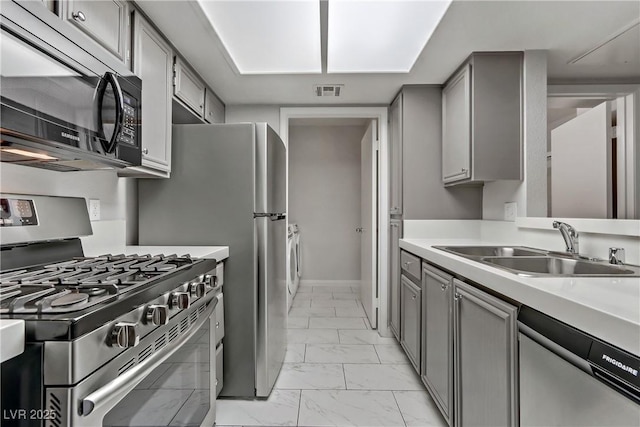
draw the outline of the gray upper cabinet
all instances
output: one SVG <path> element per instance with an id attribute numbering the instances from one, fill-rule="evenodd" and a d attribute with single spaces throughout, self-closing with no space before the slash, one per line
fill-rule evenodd
<path id="1" fill-rule="evenodd" d="M 442 87 L 433 85 L 412 85 L 404 86 L 390 108 L 390 206 L 390 215 L 402 215 L 403 220 L 424 219 L 473 219 L 482 217 L 482 189 L 477 186 L 450 188 L 443 187 L 441 179 L 442 151 Z"/>
<path id="2" fill-rule="evenodd" d="M 130 175 L 135 174 L 168 177 L 171 170 L 171 125 L 172 103 L 173 52 L 171 47 L 140 13 L 134 13 L 133 54 L 133 70 L 142 80 L 142 147 L 142 168 L 130 168 L 121 175 Z"/>
<path id="3" fill-rule="evenodd" d="M 442 167 L 444 183 L 470 178 L 471 139 L 470 134 L 470 107 L 471 97 L 470 84 L 471 66 L 467 64 L 447 85 L 443 91 L 443 162 Z"/>
<path id="4" fill-rule="evenodd" d="M 401 290 L 400 327 L 401 331 L 400 336 L 400 343 L 417 372 L 420 373 L 421 341 L 421 288 L 403 275 L 400 282 Z"/>
<path id="5" fill-rule="evenodd" d="M 224 123 L 225 117 L 225 107 L 223 103 L 219 100 L 213 91 L 206 87 L 205 98 L 205 103 L 204 118 L 206 122 L 211 123 Z"/>
<path id="6" fill-rule="evenodd" d="M 442 108 L 442 180 L 445 185 L 462 184 L 479 184 L 486 181 L 503 180 L 522 180 L 522 68 L 523 56 L 522 52 L 501 52 L 499 53 L 474 53 L 447 82 L 443 91 Z"/>
<path id="7" fill-rule="evenodd" d="M 517 375 L 517 308 L 472 286 L 454 279 L 454 300 L 455 410 L 455 426 L 518 426 Z"/>
<path id="8" fill-rule="evenodd" d="M 127 66 L 130 61 L 130 18 L 128 2 L 122 0 L 66 0 L 61 2 L 61 16 L 103 47 Z"/>
<path id="9" fill-rule="evenodd" d="M 391 105 L 389 114 L 390 146 L 390 215 L 402 215 L 403 211 L 402 186 L 402 143 L 402 92 L 396 98 Z"/>
<path id="10" fill-rule="evenodd" d="M 181 58 L 176 56 L 174 68 L 175 75 L 174 88 L 174 96 L 184 104 L 196 113 L 198 117 L 204 117 L 205 107 L 205 84 L 189 67 Z"/>
<path id="11" fill-rule="evenodd" d="M 399 240 L 402 236 L 402 220 L 390 220 L 390 237 L 389 242 L 390 246 L 389 255 L 390 259 L 389 278 L 390 287 L 389 308 L 389 324 L 391 330 L 397 339 L 399 339 L 400 325 L 400 253 Z"/>
<path id="12" fill-rule="evenodd" d="M 448 424 L 452 426 L 453 388 L 453 324 L 452 299 L 453 293 L 452 276 L 434 267 L 423 263 L 422 289 L 423 305 L 423 317 L 422 338 L 423 346 L 422 369 L 422 379 Z"/>

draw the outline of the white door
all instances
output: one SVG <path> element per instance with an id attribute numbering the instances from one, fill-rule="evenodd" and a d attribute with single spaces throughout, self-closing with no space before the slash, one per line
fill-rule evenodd
<path id="1" fill-rule="evenodd" d="M 377 122 L 372 119 L 361 142 L 361 226 L 360 230 L 361 236 L 361 284 L 360 295 L 363 306 L 372 328 L 377 328 L 377 310 L 376 306 L 377 290 L 376 269 L 378 264 L 374 261 L 376 254 L 376 225 L 375 214 L 377 205 L 376 194 L 377 149 L 373 148 L 377 146 Z"/>
<path id="2" fill-rule="evenodd" d="M 553 217 L 586 218 L 612 218 L 611 165 L 611 110 L 608 101 L 599 105 L 556 128 L 551 131 L 551 212 Z"/>

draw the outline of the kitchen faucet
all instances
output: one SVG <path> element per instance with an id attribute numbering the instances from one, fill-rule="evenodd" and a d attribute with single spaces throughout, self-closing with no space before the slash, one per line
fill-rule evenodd
<path id="1" fill-rule="evenodd" d="M 578 255 L 579 253 L 579 249 L 578 232 L 570 225 L 566 223 L 558 221 L 554 221 L 552 224 L 554 228 L 559 230 L 565 242 L 566 246 L 566 251 L 573 254 Z"/>

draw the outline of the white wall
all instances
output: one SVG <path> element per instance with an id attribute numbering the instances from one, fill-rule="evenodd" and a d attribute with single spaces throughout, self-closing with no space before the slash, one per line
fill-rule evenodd
<path id="1" fill-rule="evenodd" d="M 361 154 L 360 143 L 366 128 L 358 126 L 291 126 L 289 132 L 289 223 L 298 223 L 301 232 L 302 274 L 302 280 L 360 280 L 360 235 L 354 230 L 360 226 L 361 216 L 360 188 L 361 182 Z"/>
<path id="2" fill-rule="evenodd" d="M 127 222 L 127 230 L 131 232 L 127 239 L 131 240 L 135 239 L 135 230 L 137 230 L 137 195 L 135 178 L 118 178 L 116 172 L 111 170 L 104 171 L 59 172 L 36 168 L 2 163 L 0 167 L 0 191 L 4 193 L 14 193 L 58 196 L 81 197 L 87 199 L 99 199 L 101 203 L 101 221 L 133 219 Z"/>
<path id="3" fill-rule="evenodd" d="M 547 56 L 546 51 L 538 51 L 534 50 L 524 52 L 523 77 L 523 101 L 524 106 L 523 115 L 523 181 L 500 181 L 485 183 L 483 191 L 483 219 L 500 220 L 504 219 L 504 202 L 517 202 L 517 216 L 546 216 L 547 169 L 546 164 L 547 142 Z"/>
<path id="4" fill-rule="evenodd" d="M 225 123 L 259 122 L 266 122 L 280 135 L 280 107 L 275 105 L 225 105 Z"/>

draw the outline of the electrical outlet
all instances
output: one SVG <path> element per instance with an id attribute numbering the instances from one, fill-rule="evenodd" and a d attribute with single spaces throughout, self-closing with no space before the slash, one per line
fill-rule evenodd
<path id="1" fill-rule="evenodd" d="M 504 203 L 504 220 L 506 221 L 510 221 L 514 222 L 516 220 L 517 212 L 517 203 L 515 202 L 508 202 Z"/>
<path id="2" fill-rule="evenodd" d="M 98 199 L 90 199 L 89 202 L 89 212 L 90 220 L 93 221 L 99 221 L 100 219 L 100 200 Z"/>

